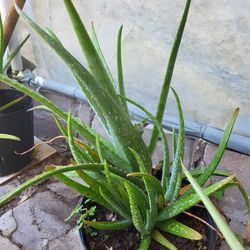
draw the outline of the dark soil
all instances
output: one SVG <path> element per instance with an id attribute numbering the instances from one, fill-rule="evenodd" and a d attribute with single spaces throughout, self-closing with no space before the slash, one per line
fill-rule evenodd
<path id="1" fill-rule="evenodd" d="M 101 231 L 90 228 L 86 228 L 86 230 L 81 232 L 85 234 L 87 244 L 90 250 L 137 250 L 139 246 L 139 235 L 133 226 L 127 229 L 119 231 Z M 208 226 L 196 219 L 185 214 L 178 215 L 176 219 L 191 227 L 199 232 L 203 235 L 203 239 L 199 241 L 193 241 L 175 236 L 167 233 L 162 233 L 165 237 L 179 249 L 184 250 L 203 250 L 207 249 L 207 236 Z M 115 220 L 117 216 L 103 208 L 93 203 L 87 206 L 96 206 L 96 211 L 94 217 L 97 221 Z M 204 208 L 196 207 L 188 211 L 203 219 Z M 153 240 L 150 247 L 151 250 L 165 250 L 166 248 Z M 221 240 L 217 237 L 215 250 L 219 249 L 221 242 Z"/>

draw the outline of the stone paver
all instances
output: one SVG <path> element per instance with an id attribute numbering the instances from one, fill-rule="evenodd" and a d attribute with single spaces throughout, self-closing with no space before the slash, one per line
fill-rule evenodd
<path id="1" fill-rule="evenodd" d="M 227 190 L 226 191 L 224 197 L 220 202 L 221 207 L 225 212 L 227 216 L 231 219 L 230 225 L 234 231 L 244 237 L 246 232 L 247 214 L 247 210 L 245 205 L 244 200 L 241 195 L 241 194 L 237 188 L 232 188 Z M 231 173 L 235 173 L 237 177 L 246 190 L 247 194 L 250 194 L 250 184 L 249 180 L 250 172 L 250 156 L 245 155 L 235 152 L 228 150 L 226 150 L 224 155 L 219 165 L 218 169 L 223 170 L 230 171 Z M 211 144 L 208 144 L 205 150 L 204 159 L 206 166 L 210 162 L 215 152 L 217 147 Z"/>
<path id="2" fill-rule="evenodd" d="M 3 250 L 19 250 L 21 249 L 14 244 L 8 239 L 3 237 L 4 236 L 0 236 L 0 249 Z"/>
<path id="3" fill-rule="evenodd" d="M 80 194 L 75 191 L 74 191 L 68 187 L 64 184 L 59 182 L 55 182 L 48 185 L 48 189 L 49 189 L 53 192 L 59 195 L 64 197 L 68 200 L 71 201 L 77 199 L 78 199 L 82 196 Z"/>
<path id="4" fill-rule="evenodd" d="M 60 250 L 84 250 L 80 247 L 82 246 L 81 243 L 78 230 L 76 229 L 78 228 L 74 228 L 71 230 L 65 235 L 57 239 L 50 241 L 47 247 L 47 249 Z"/>
<path id="5" fill-rule="evenodd" d="M 13 209 L 13 215 L 18 225 L 17 230 L 12 234 L 12 238 L 13 242 L 17 243 L 23 246 L 23 249 L 28 250 L 42 249 L 40 246 L 47 245 L 48 241 L 53 240 L 67 233 L 73 226 L 68 222 L 63 221 L 70 213 L 76 204 L 74 203 L 70 206 L 65 202 L 62 201 L 52 193 L 48 191 L 37 194 L 33 197 L 23 202 Z"/>
<path id="6" fill-rule="evenodd" d="M 1 231 L 3 235 L 8 237 L 16 230 L 17 226 L 17 224 L 15 218 L 13 216 L 12 210 L 10 210 L 8 211 L 0 217 L 0 231 Z"/>

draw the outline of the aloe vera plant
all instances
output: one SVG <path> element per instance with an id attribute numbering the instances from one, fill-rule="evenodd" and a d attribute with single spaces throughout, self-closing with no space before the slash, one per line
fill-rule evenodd
<path id="1" fill-rule="evenodd" d="M 161 232 L 167 232 L 175 235 L 193 240 L 199 240 L 203 237 L 200 233 L 176 220 L 176 216 L 194 206 L 202 200 L 216 220 L 220 224 L 216 210 L 208 200 L 208 196 L 228 187 L 235 186 L 241 191 L 246 203 L 249 213 L 250 207 L 246 192 L 233 175 L 215 171 L 226 147 L 239 110 L 235 110 L 229 122 L 219 146 L 211 162 L 205 171 L 195 171 L 190 173 L 181 165 L 184 153 L 185 136 L 184 123 L 181 104 L 177 94 L 170 84 L 178 51 L 188 14 L 191 1 L 187 0 L 184 11 L 169 60 L 159 102 L 157 116 L 152 114 L 139 104 L 126 97 L 123 84 L 123 78 L 121 54 L 121 44 L 122 28 L 118 31 L 117 48 L 117 59 L 119 88 L 116 92 L 115 83 L 102 53 L 95 31 L 92 25 L 93 36 L 90 37 L 71 0 L 63 0 L 83 51 L 88 63 L 88 69 L 77 61 L 65 48 L 53 32 L 47 28 L 43 29 L 31 20 L 24 12 L 17 8 L 19 14 L 55 51 L 69 67 L 76 80 L 110 136 L 112 143 L 100 136 L 91 128 L 38 93 L 1 74 L 0 80 L 9 85 L 30 96 L 42 104 L 39 108 L 50 110 L 54 115 L 55 121 L 63 135 L 67 138 L 75 163 L 67 166 L 48 166 L 45 172 L 28 180 L 1 198 L 0 204 L 3 205 L 27 188 L 50 177 L 54 176 L 74 190 L 120 216 L 120 220 L 99 222 L 84 218 L 84 224 L 99 230 L 120 230 L 128 227 L 134 226 L 141 236 L 139 249 L 149 249 L 151 241 L 155 240 L 169 249 L 178 249 Z M 179 115 L 179 125 L 178 134 L 173 133 L 173 159 L 171 162 L 167 139 L 161 124 L 169 89 L 171 89 L 175 98 Z M 151 140 L 149 145 L 145 145 L 141 135 L 131 122 L 127 107 L 128 101 L 144 112 L 152 120 L 154 127 Z M 159 181 L 152 173 L 152 167 L 151 156 L 154 151 L 158 135 L 161 139 L 163 150 L 163 162 L 161 179 Z M 232 249 L 244 249 L 225 222 L 221 230 Z M 225 178 L 206 187 L 206 181 L 213 175 L 219 175 Z M 182 187 L 182 181 L 187 178 L 193 186 Z M 74 132 L 78 132 L 85 140 L 84 142 L 75 137 Z M 74 179 L 75 176 L 83 180 L 85 184 Z M 68 122 L 66 127 L 62 125 L 61 120 Z"/>

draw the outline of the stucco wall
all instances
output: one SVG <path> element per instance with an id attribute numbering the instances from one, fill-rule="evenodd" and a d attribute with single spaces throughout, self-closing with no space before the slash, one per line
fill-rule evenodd
<path id="1" fill-rule="evenodd" d="M 172 82 L 182 101 L 185 118 L 192 121 L 198 121 L 219 128 L 223 128 L 232 112 L 237 107 L 241 108 L 238 124 L 235 132 L 249 136 L 250 116 L 250 24 L 249 12 L 250 4 L 248 0 L 229 1 L 223 0 L 215 0 L 209 1 L 193 0 L 190 11 Z M 74 0 L 76 5 L 84 21 L 90 26 L 90 22 L 94 21 L 100 42 L 106 57 L 116 78 L 116 35 L 120 25 L 124 24 L 123 41 L 123 56 L 125 80 L 127 95 L 154 111 L 164 75 L 168 57 L 184 5 L 184 1 L 158 0 L 139 0 L 135 1 L 129 0 Z M 62 0 L 32 0 L 27 2 L 26 11 L 41 25 L 51 27 L 60 38 L 65 46 L 79 59 L 84 62 L 75 36 L 66 13 Z M 36 35 L 32 35 L 32 43 L 24 50 L 24 54 L 34 60 L 37 65 L 37 73 L 48 78 L 71 84 L 75 84 L 70 73 L 62 62 Z M 176 115 L 176 109 L 173 97 L 171 95 L 165 112 Z M 25 36 L 27 26 L 19 23 L 20 36 Z"/>

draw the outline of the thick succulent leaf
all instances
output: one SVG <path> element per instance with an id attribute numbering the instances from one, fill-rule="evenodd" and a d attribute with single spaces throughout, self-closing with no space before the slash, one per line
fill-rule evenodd
<path id="1" fill-rule="evenodd" d="M 125 208 L 128 208 L 126 201 L 126 198 L 124 201 L 121 197 L 118 188 L 120 185 L 120 183 L 117 183 L 117 179 L 113 177 L 113 176 L 109 170 L 109 166 L 106 160 L 103 160 L 104 169 L 105 181 L 106 186 L 110 192 L 111 193 L 118 204 L 122 204 Z"/>
<path id="2" fill-rule="evenodd" d="M 131 122 L 129 117 L 124 110 L 118 97 L 115 98 L 111 92 L 106 88 L 76 59 L 52 36 L 51 36 L 44 30 L 35 23 L 21 10 L 16 6 L 17 11 L 22 18 L 48 43 L 68 66 L 72 72 L 79 85 L 93 108 L 96 112 L 106 128 L 112 139 L 121 158 L 130 161 L 130 166 L 137 167 L 133 157 L 128 149 L 130 147 L 134 148 L 141 156 L 146 167 L 149 169 L 151 168 L 151 159 L 146 149 L 146 147 L 139 132 L 136 130 Z M 66 1 L 70 4 L 70 1 Z"/>
<path id="3" fill-rule="evenodd" d="M 96 137 L 96 147 L 99 159 L 100 159 L 100 162 L 104 163 L 104 160 L 101 147 L 100 144 L 100 137 L 98 134 Z"/>
<path id="4" fill-rule="evenodd" d="M 128 211 L 126 211 L 126 208 L 122 207 L 122 204 L 117 202 L 112 195 L 113 194 L 106 189 L 100 188 L 100 193 L 102 196 L 113 209 L 118 214 L 124 218 L 128 219 L 132 218 L 131 217 Z"/>
<path id="5" fill-rule="evenodd" d="M 104 168 L 102 164 L 96 164 L 90 163 L 92 164 L 86 164 L 78 165 L 72 166 L 74 165 L 64 166 L 56 166 L 58 167 L 53 166 L 49 166 L 46 171 L 36 176 L 21 184 L 5 195 L 0 198 L 0 206 L 3 205 L 16 196 L 29 187 L 38 183 L 50 177 L 55 176 L 62 173 L 69 172 L 77 170 L 96 171 L 103 171 L 103 167 Z M 116 172 L 117 170 L 113 171 Z"/>
<path id="6" fill-rule="evenodd" d="M 31 35 L 27 35 L 26 37 L 14 51 L 8 56 L 6 61 L 3 62 L 3 72 L 7 72 L 6 71 L 10 65 L 10 64 L 14 57 L 18 54 L 21 49 L 25 44 L 29 38 L 30 36 Z"/>
<path id="7" fill-rule="evenodd" d="M 236 120 L 237 116 L 239 112 L 239 109 L 236 109 L 233 114 L 225 130 L 224 134 L 218 147 L 212 159 L 210 164 L 207 166 L 202 175 L 199 176 L 197 180 L 198 184 L 202 186 L 202 184 L 203 186 L 215 170 L 217 167 L 223 155 L 226 148 L 231 134 L 233 129 L 234 124 Z M 190 191 L 187 193 L 191 193 L 191 189 Z"/>
<path id="8" fill-rule="evenodd" d="M 52 37 L 56 42 L 62 46 L 63 46 L 61 42 L 54 32 L 48 27 L 46 27 L 45 26 L 44 31 L 48 33 L 48 35 Z"/>
<path id="9" fill-rule="evenodd" d="M 132 226 L 132 221 L 128 220 L 120 220 L 108 222 L 94 221 L 92 221 L 84 220 L 84 224 L 85 224 L 98 230 L 122 230 L 128 228 L 130 226 Z"/>
<path id="10" fill-rule="evenodd" d="M 130 155 L 127 149 L 127 144 L 141 153 L 145 164 L 147 168 L 151 167 L 148 163 L 152 162 L 147 154 L 147 152 L 144 148 L 144 144 L 137 131 L 133 127 L 126 112 L 120 112 L 120 101 L 118 97 L 113 84 L 113 80 L 110 76 L 109 71 L 107 71 L 105 66 L 89 36 L 84 25 L 71 0 L 64 0 L 64 2 L 70 17 L 82 49 L 88 62 L 90 70 L 97 82 L 101 84 L 102 88 L 97 89 L 97 86 L 93 89 L 82 88 L 85 94 L 95 110 L 103 122 L 107 127 L 109 133 L 117 146 L 126 156 L 131 163 L 134 163 L 130 159 Z M 78 80 L 79 84 L 84 80 L 86 83 L 86 71 L 84 75 L 76 72 L 74 74 Z M 133 131 L 130 137 L 125 135 L 131 132 L 129 131 Z M 95 99 L 94 95 L 100 95 Z M 75 69 L 71 67 L 72 73 Z M 89 95 L 85 92 L 89 90 Z M 106 109 L 104 104 L 108 104 Z M 124 128 L 124 132 L 120 131 Z M 93 102 L 90 101 L 94 98 Z M 113 103 L 110 103 L 112 99 Z M 69 68 L 70 64 L 68 64 Z"/>
<path id="11" fill-rule="evenodd" d="M 68 118 L 68 127 L 67 131 L 68 137 L 68 142 L 70 149 L 75 161 L 78 163 L 76 164 L 81 164 L 85 163 L 85 160 L 82 155 L 80 151 L 76 146 L 75 143 L 72 131 L 72 117 L 70 112 L 69 111 Z"/>
<path id="12" fill-rule="evenodd" d="M 93 149 L 88 145 L 84 142 L 77 138 L 74 138 L 74 143 L 76 144 L 76 148 L 75 148 L 81 156 L 85 162 L 89 163 L 92 162 L 99 162 L 99 159 L 95 150 Z M 63 135 L 66 137 L 68 137 L 68 133 L 67 129 L 63 126 L 57 117 L 53 114 L 52 115 L 52 116 L 56 124 L 62 135 Z M 50 109 L 49 111 L 51 111 Z"/>
<path id="13" fill-rule="evenodd" d="M 2 112 L 9 108 L 10 108 L 15 105 L 22 101 L 26 96 L 27 95 L 23 95 L 23 96 L 17 98 L 12 101 L 11 101 L 4 105 L 0 107 L 0 112 Z"/>
<path id="14" fill-rule="evenodd" d="M 146 189 L 148 197 L 149 209 L 149 211 L 147 215 L 146 225 L 145 230 L 149 232 L 151 232 L 154 227 L 157 220 L 157 200 L 158 196 L 152 183 L 146 178 L 142 176 Z M 139 165 L 140 169 L 140 170 L 142 173 L 147 174 L 147 171 L 138 153 L 132 149 L 130 149 L 136 159 Z"/>
<path id="15" fill-rule="evenodd" d="M 169 205 L 167 208 L 163 209 L 159 215 L 158 220 L 161 221 L 172 218 L 186 210 L 187 210 L 201 201 L 200 196 L 199 198 L 198 194 L 194 193 L 184 197 L 180 197 L 177 201 Z M 230 176 L 230 177 L 224 179 L 218 182 L 207 187 L 203 190 L 205 194 L 209 196 L 222 188 L 233 180 L 234 176 Z"/>
<path id="16" fill-rule="evenodd" d="M 140 245 L 138 249 L 139 250 L 148 250 L 150 246 L 151 242 L 151 235 L 142 235 L 141 238 Z"/>
<path id="17" fill-rule="evenodd" d="M 142 177 L 148 180 L 148 182 L 150 182 L 154 188 L 154 189 L 158 195 L 160 195 L 164 196 L 164 193 L 162 187 L 159 182 L 159 180 L 158 180 L 153 176 L 149 174 L 140 172 L 135 172 L 127 174 L 127 176 Z"/>
<path id="18" fill-rule="evenodd" d="M 67 121 L 67 113 L 62 111 L 61 109 L 52 102 L 40 94 L 26 86 L 21 84 L 14 80 L 10 79 L 4 75 L 0 74 L 0 81 L 5 83 L 10 86 L 31 97 L 48 108 L 52 112 L 65 121 Z M 100 142 L 102 149 L 104 155 L 106 159 L 110 161 L 113 165 L 125 170 L 125 171 L 129 171 L 130 167 L 127 161 L 124 160 L 117 152 L 114 146 L 108 141 L 101 137 Z M 72 118 L 72 125 L 74 129 L 78 131 L 80 135 L 84 137 L 87 141 L 93 145 L 95 145 L 96 137 L 96 132 L 87 125 L 81 122 L 77 118 Z"/>
<path id="19" fill-rule="evenodd" d="M 202 239 L 202 235 L 200 233 L 193 229 L 185 225 L 180 222 L 173 219 L 170 219 L 163 222 L 158 223 L 156 227 L 161 230 L 165 232 L 167 232 L 176 235 L 180 237 L 185 238 L 192 240 L 200 240 Z"/>
<path id="20" fill-rule="evenodd" d="M 212 217 L 217 226 L 225 238 L 225 239 L 232 250 L 241 250 L 245 249 L 243 247 L 226 222 L 224 217 L 220 214 L 215 206 L 208 197 L 207 195 L 202 189 L 198 183 L 183 165 L 182 166 L 184 173 L 196 192 Z"/>
<path id="21" fill-rule="evenodd" d="M 113 83 L 114 83 L 114 81 L 109 68 L 107 63 L 102 52 L 98 39 L 94 26 L 94 25 L 93 21 L 91 24 L 92 32 L 92 41 L 97 53 L 98 53 L 99 56 L 109 76 Z"/>
<path id="22" fill-rule="evenodd" d="M 117 43 L 117 63 L 118 81 L 118 90 L 119 95 L 123 96 L 127 96 L 125 94 L 125 92 L 123 77 L 122 59 L 121 45 L 122 35 L 123 26 L 121 26 L 118 32 Z M 126 101 L 127 100 L 121 99 L 123 106 L 126 112 L 129 114 L 128 109 L 128 107 Z"/>
<path id="23" fill-rule="evenodd" d="M 145 218 L 146 216 L 146 210 L 147 210 L 149 206 L 148 202 L 148 198 L 144 191 L 144 186 L 142 182 L 137 183 L 133 182 L 130 180 L 123 177 L 117 175 L 113 175 L 113 177 L 117 179 L 117 182 L 121 184 L 122 183 L 124 188 L 126 189 L 126 196 L 128 196 L 127 194 L 127 190 L 124 184 L 124 182 L 125 184 L 128 180 L 130 185 L 133 190 L 134 194 L 135 195 L 137 200 L 140 201 L 138 204 L 141 212 Z M 140 180 L 136 178 L 136 181 L 142 181 Z M 127 178 L 129 178 L 128 176 Z M 130 178 L 132 178 L 131 176 Z"/>
<path id="24" fill-rule="evenodd" d="M 21 141 L 19 137 L 13 135 L 5 134 L 0 134 L 0 139 L 6 139 L 10 140 Z"/>
<path id="25" fill-rule="evenodd" d="M 167 99 L 170 86 L 173 73 L 176 60 L 181 41 L 185 26 L 188 14 L 191 1 L 192 0 L 187 0 L 186 3 L 183 15 L 182 16 L 175 39 L 171 52 L 168 62 L 167 70 L 166 71 L 164 81 L 162 87 L 158 105 L 157 110 L 156 118 L 159 123 L 161 124 L 165 110 L 166 104 Z M 157 142 L 158 134 L 158 130 L 156 126 L 154 126 L 149 146 L 149 150 L 151 154 L 153 153 Z"/>
<path id="26" fill-rule="evenodd" d="M 130 208 L 128 196 L 126 191 L 124 187 L 125 186 L 118 185 L 118 182 L 117 184 L 117 188 L 122 199 L 125 207 L 128 209 Z"/>
<path id="27" fill-rule="evenodd" d="M 113 209 L 99 193 L 94 191 L 91 187 L 87 187 L 69 178 L 62 173 L 58 173 L 60 174 L 55 175 L 60 181 L 72 189 L 76 191 L 80 194 L 86 197 L 91 200 L 96 202 L 102 206 L 112 211 L 114 211 Z"/>
<path id="28" fill-rule="evenodd" d="M 152 234 L 152 238 L 156 241 L 160 243 L 162 245 L 168 249 L 173 250 L 177 250 L 177 248 L 169 241 L 157 230 L 154 230 Z"/>
<path id="29" fill-rule="evenodd" d="M 177 148 L 177 138 L 176 134 L 175 129 L 173 129 L 172 134 L 172 140 L 173 154 L 173 158 L 174 160 L 175 156 Z"/>
<path id="30" fill-rule="evenodd" d="M 108 91 L 114 99 L 118 101 L 118 99 L 116 95 L 117 94 L 114 87 L 112 78 L 110 78 L 110 75 L 107 71 L 104 64 L 103 63 L 95 48 L 94 44 L 93 44 L 89 35 L 78 13 L 71 0 L 63 0 L 69 15 L 76 34 L 83 52 L 87 60 L 89 67 L 90 70 L 94 76 L 97 81 L 101 83 L 104 88 L 108 90 Z"/>
<path id="31" fill-rule="evenodd" d="M 165 195 L 165 199 L 168 203 L 171 199 L 176 199 L 179 192 L 179 190 L 181 186 L 181 179 L 182 181 L 181 174 L 182 170 L 181 169 L 181 165 L 180 163 L 183 158 L 184 154 L 185 142 L 185 131 L 184 120 L 181 106 L 179 98 L 177 94 L 173 88 L 171 88 L 173 92 L 176 102 L 178 110 L 179 126 L 179 130 L 175 156 L 173 160 L 171 172 L 171 176 L 169 184 L 169 186 Z"/>
<path id="32" fill-rule="evenodd" d="M 130 208 L 133 224 L 138 231 L 143 234 L 145 233 L 145 228 L 144 221 L 145 223 L 145 218 L 142 217 L 139 207 L 138 202 L 139 204 L 140 200 L 137 200 L 136 196 L 132 187 L 128 182 L 124 182 L 124 184 L 128 194 L 130 206 Z"/>
<path id="33" fill-rule="evenodd" d="M 228 188 L 236 186 L 239 190 L 241 193 L 247 208 L 248 212 L 248 217 L 246 237 L 247 240 L 250 240 L 250 201 L 248 197 L 248 195 L 246 191 L 242 185 L 241 184 L 239 180 L 235 177 L 233 180 L 234 182 L 229 184 L 224 187 L 224 189 L 228 189 Z M 212 174 L 214 175 L 228 177 L 229 175 L 229 173 L 224 171 L 216 171 Z"/>
<path id="34" fill-rule="evenodd" d="M 136 106 L 138 108 L 142 110 L 153 122 L 159 131 L 159 135 L 162 141 L 163 145 L 163 165 L 162 184 L 164 191 L 166 188 L 166 183 L 168 182 L 169 174 L 169 164 L 170 166 L 169 154 L 168 143 L 162 127 L 161 126 L 154 116 L 149 112 L 142 106 L 134 101 L 124 96 L 121 96 L 121 98 L 125 99 L 129 102 Z M 149 173 L 151 173 L 151 168 L 150 171 Z"/>

